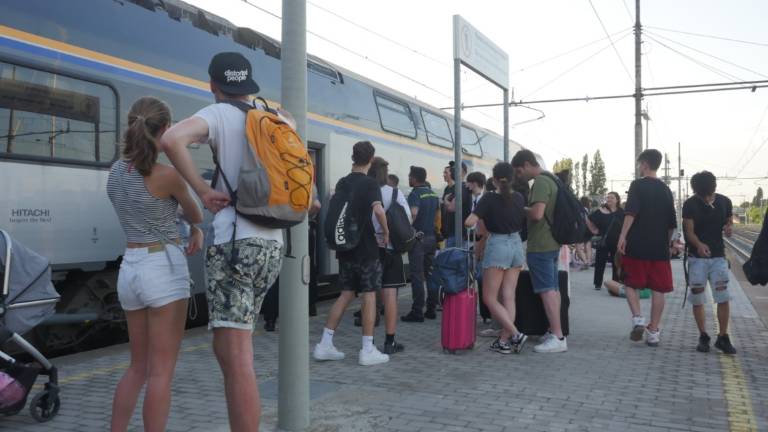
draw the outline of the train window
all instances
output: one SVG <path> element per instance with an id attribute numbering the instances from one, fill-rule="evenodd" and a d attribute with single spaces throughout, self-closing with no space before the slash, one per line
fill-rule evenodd
<path id="1" fill-rule="evenodd" d="M 15 157 L 39 157 L 92 163 L 104 163 L 115 159 L 117 146 L 117 98 L 113 90 L 106 86 L 74 78 L 7 63 L 0 62 L 0 154 L 11 155 Z"/>
<path id="2" fill-rule="evenodd" d="M 461 132 L 461 136 L 462 148 L 463 152 L 475 156 L 482 157 L 483 153 L 481 143 L 476 131 L 465 126 L 462 126 Z"/>
<path id="3" fill-rule="evenodd" d="M 375 99 L 380 119 L 382 129 L 389 132 L 408 137 L 413 138 L 417 136 L 415 125 L 410 107 L 405 103 L 377 93 Z"/>
<path id="4" fill-rule="evenodd" d="M 448 148 L 453 148 L 453 137 L 446 118 L 421 109 L 421 113 L 425 126 L 428 143 Z"/>
<path id="5" fill-rule="evenodd" d="M 484 154 L 488 155 L 498 161 L 502 161 L 504 156 L 503 138 L 491 133 L 487 132 L 481 132 L 481 137 L 480 141 L 482 145 L 482 149 Z"/>

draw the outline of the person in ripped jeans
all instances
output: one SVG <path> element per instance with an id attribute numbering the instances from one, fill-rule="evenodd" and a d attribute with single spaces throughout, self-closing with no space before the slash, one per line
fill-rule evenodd
<path id="1" fill-rule="evenodd" d="M 704 305 L 706 301 L 705 291 L 708 281 L 711 288 L 713 298 L 717 306 L 717 317 L 719 324 L 719 332 L 714 346 L 726 354 L 736 354 L 736 350 L 731 343 L 728 333 L 731 294 L 728 289 L 729 277 L 728 264 L 725 257 L 725 247 L 722 234 L 730 237 L 732 230 L 732 201 L 723 195 L 716 193 L 716 178 L 711 172 L 703 171 L 692 176 L 691 185 L 695 195 L 685 201 L 682 212 L 689 266 L 690 301 L 693 308 L 693 314 L 700 333 L 697 352 L 710 352 L 710 337 L 706 331 Z"/>
<path id="2" fill-rule="evenodd" d="M 246 121 L 245 113 L 226 101 L 249 101 L 249 96 L 258 93 L 259 87 L 254 80 L 250 62 L 241 53 L 225 52 L 214 55 L 209 65 L 210 87 L 216 102 L 170 128 L 163 136 L 161 144 L 168 157 L 197 194 L 207 209 L 215 214 L 213 224 L 214 239 L 206 254 L 207 286 L 206 295 L 209 313 L 209 328 L 213 330 L 213 349 L 223 374 L 230 426 L 231 431 L 255 431 L 259 429 L 261 407 L 253 361 L 253 331 L 264 296 L 279 274 L 282 264 L 282 230 L 258 225 L 236 214 L 223 180 L 218 177 L 215 190 L 201 177 L 187 147 L 195 143 L 209 143 L 216 152 L 223 176 L 233 185 L 238 185 L 241 163 L 247 152 Z M 240 77 L 234 81 L 231 76 Z"/>

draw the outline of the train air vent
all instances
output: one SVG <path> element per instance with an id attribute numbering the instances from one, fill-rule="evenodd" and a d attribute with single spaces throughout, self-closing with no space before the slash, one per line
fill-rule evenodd
<path id="1" fill-rule="evenodd" d="M 307 65 L 309 71 L 316 73 L 325 77 L 329 79 L 343 84 L 343 78 L 341 74 L 334 69 L 328 66 L 324 65 L 312 60 L 308 60 Z"/>
<path id="2" fill-rule="evenodd" d="M 249 28 L 239 27 L 233 32 L 233 40 L 238 43 L 252 49 L 262 49 L 266 55 L 279 59 L 280 57 L 280 44 Z"/>

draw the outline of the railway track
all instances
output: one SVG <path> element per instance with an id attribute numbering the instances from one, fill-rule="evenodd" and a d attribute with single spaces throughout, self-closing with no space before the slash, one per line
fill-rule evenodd
<path id="1" fill-rule="evenodd" d="M 747 226 L 745 227 L 735 227 L 732 236 L 729 238 L 725 238 L 726 244 L 739 255 L 743 258 L 747 258 L 751 255 L 752 248 L 759 234 L 759 226 Z"/>

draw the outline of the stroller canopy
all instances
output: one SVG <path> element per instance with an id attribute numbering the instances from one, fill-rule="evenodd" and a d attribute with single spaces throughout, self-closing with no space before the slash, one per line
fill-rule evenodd
<path id="1" fill-rule="evenodd" d="M 30 330 L 46 318 L 54 313 L 59 297 L 51 281 L 51 271 L 49 261 L 45 258 L 12 239 L 5 231 L 0 230 L 0 298 L 4 312 L 0 311 L 0 325 L 15 333 L 22 334 Z"/>

